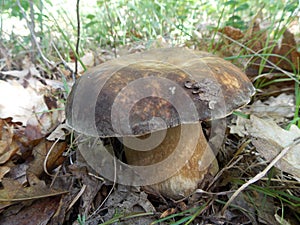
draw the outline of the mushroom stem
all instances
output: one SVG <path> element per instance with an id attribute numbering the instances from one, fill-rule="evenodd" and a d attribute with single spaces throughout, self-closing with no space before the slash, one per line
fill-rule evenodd
<path id="1" fill-rule="evenodd" d="M 124 147 L 126 159 L 128 164 L 138 166 L 146 166 L 165 163 L 163 169 L 160 168 L 157 172 L 157 174 L 153 174 L 154 177 L 162 177 L 161 181 L 149 186 L 155 191 L 167 197 L 174 199 L 178 199 L 189 196 L 191 194 L 197 189 L 199 182 L 203 181 L 208 174 L 215 175 L 218 170 L 218 164 L 214 154 L 209 145 L 202 131 L 201 123 L 194 124 L 186 124 L 167 129 L 167 131 L 157 131 L 158 136 L 165 134 L 165 137 L 161 143 L 153 149 L 148 151 L 141 151 L 133 150 L 131 144 L 136 137 L 125 137 L 123 140 L 125 145 Z M 145 140 L 154 134 L 140 136 L 138 139 Z"/>

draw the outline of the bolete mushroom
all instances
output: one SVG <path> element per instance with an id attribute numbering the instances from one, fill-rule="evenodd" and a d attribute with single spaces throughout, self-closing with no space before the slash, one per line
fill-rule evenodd
<path id="1" fill-rule="evenodd" d="M 113 177 L 109 172 L 114 171 L 116 181 L 124 184 L 146 186 L 150 186 L 155 190 L 165 196 L 176 199 L 190 195 L 196 189 L 198 184 L 206 174 L 215 174 L 218 170 L 218 166 L 215 156 L 202 131 L 201 121 L 213 121 L 227 116 L 234 110 L 248 103 L 255 90 L 252 84 L 243 72 L 231 63 L 209 53 L 182 48 L 163 48 L 130 55 L 106 62 L 85 73 L 74 85 L 67 101 L 66 110 L 67 124 L 73 128 L 77 133 L 96 138 L 119 138 L 123 144 L 126 158 L 126 163 L 112 157 L 100 148 L 90 144 L 82 148 L 83 155 L 88 163 L 98 172 L 109 179 Z M 93 151 L 89 150 L 92 145 Z M 112 164 L 117 162 L 117 166 Z"/>

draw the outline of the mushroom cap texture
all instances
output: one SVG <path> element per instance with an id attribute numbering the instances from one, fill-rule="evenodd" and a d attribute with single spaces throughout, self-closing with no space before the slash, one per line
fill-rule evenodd
<path id="1" fill-rule="evenodd" d="M 197 51 L 184 48 L 161 48 L 133 54 L 108 61 L 89 70 L 76 81 L 67 100 L 66 109 L 67 124 L 80 133 L 92 136 L 103 137 L 137 136 L 183 124 L 188 124 L 215 119 L 224 118 L 234 110 L 248 103 L 255 92 L 255 88 L 245 74 L 237 67 L 223 59 L 206 52 Z"/>

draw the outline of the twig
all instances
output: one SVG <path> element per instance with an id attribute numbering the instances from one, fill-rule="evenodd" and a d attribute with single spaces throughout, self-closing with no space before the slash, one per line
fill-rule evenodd
<path id="1" fill-rule="evenodd" d="M 36 47 L 37 44 L 34 39 L 33 37 L 36 35 L 35 31 L 35 27 L 34 12 L 33 1 L 31 0 L 29 1 L 30 9 L 30 22 L 32 29 L 33 32 L 31 36 L 32 51 L 30 53 L 30 57 L 32 62 L 36 62 L 35 61 L 34 53 L 36 52 L 37 45 Z"/>
<path id="2" fill-rule="evenodd" d="M 58 65 L 62 63 L 66 69 L 70 70 L 73 74 L 74 73 L 70 67 L 69 67 L 67 63 L 62 56 L 53 42 L 51 42 L 52 46 L 56 52 L 61 61 L 62 62 L 58 63 Z"/>
<path id="3" fill-rule="evenodd" d="M 76 48 L 76 52 L 75 69 L 75 76 L 73 77 L 75 82 L 75 78 L 78 71 L 78 61 L 79 51 L 80 35 L 80 19 L 79 8 L 79 4 L 80 0 L 77 0 L 76 8 L 77 22 L 77 37 Z"/>
<path id="4" fill-rule="evenodd" d="M 83 185 L 81 189 L 76 196 L 72 201 L 68 207 L 67 210 L 68 212 L 82 195 L 84 192 L 87 186 L 84 184 Z"/>
<path id="5" fill-rule="evenodd" d="M 224 172 L 225 171 L 230 169 L 236 165 L 243 157 L 244 156 L 240 155 L 235 157 L 234 157 L 228 162 L 226 166 L 219 171 L 215 176 L 213 180 L 209 185 L 207 188 L 207 190 L 210 190 L 213 186 L 215 183 Z"/>
<path id="6" fill-rule="evenodd" d="M 104 3 L 107 11 L 108 17 L 110 21 L 110 32 L 113 38 L 113 43 L 114 53 L 115 57 L 117 57 L 116 42 L 116 31 L 114 29 L 114 22 L 111 16 L 110 17 L 110 12 L 109 8 L 107 4 L 107 1 L 105 0 Z"/>
<path id="7" fill-rule="evenodd" d="M 235 198 L 246 188 L 251 184 L 252 184 L 259 180 L 266 175 L 267 172 L 283 157 L 290 149 L 294 147 L 298 144 L 300 143 L 300 140 L 296 140 L 290 145 L 283 149 L 270 163 L 263 171 L 259 173 L 254 177 L 247 182 L 245 183 L 239 188 L 236 191 L 230 198 L 224 206 L 221 211 L 221 214 L 224 215 L 225 211 Z"/>
<path id="8" fill-rule="evenodd" d="M 31 25 L 29 20 L 28 19 L 25 11 L 23 7 L 21 6 L 20 1 L 21 0 L 17 0 L 18 7 L 20 8 L 21 12 L 23 15 L 23 16 L 26 21 L 29 31 L 30 29 L 31 36 L 34 42 L 38 52 L 44 62 L 46 66 L 51 67 L 55 66 L 50 62 L 44 55 L 38 43 L 37 39 L 35 35 L 34 29 Z"/>

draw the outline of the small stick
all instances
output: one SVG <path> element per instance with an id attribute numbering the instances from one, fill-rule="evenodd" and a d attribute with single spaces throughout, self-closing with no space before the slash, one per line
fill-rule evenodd
<path id="1" fill-rule="evenodd" d="M 236 191 L 230 198 L 224 206 L 221 211 L 221 215 L 224 215 L 225 211 L 235 198 L 246 188 L 251 184 L 254 183 L 266 175 L 267 172 L 281 159 L 285 154 L 289 152 L 290 149 L 294 147 L 298 144 L 300 143 L 300 140 L 294 140 L 294 142 L 288 146 L 283 149 L 270 163 L 263 171 L 259 173 L 254 177 L 247 182 L 245 183 L 239 188 Z"/>

